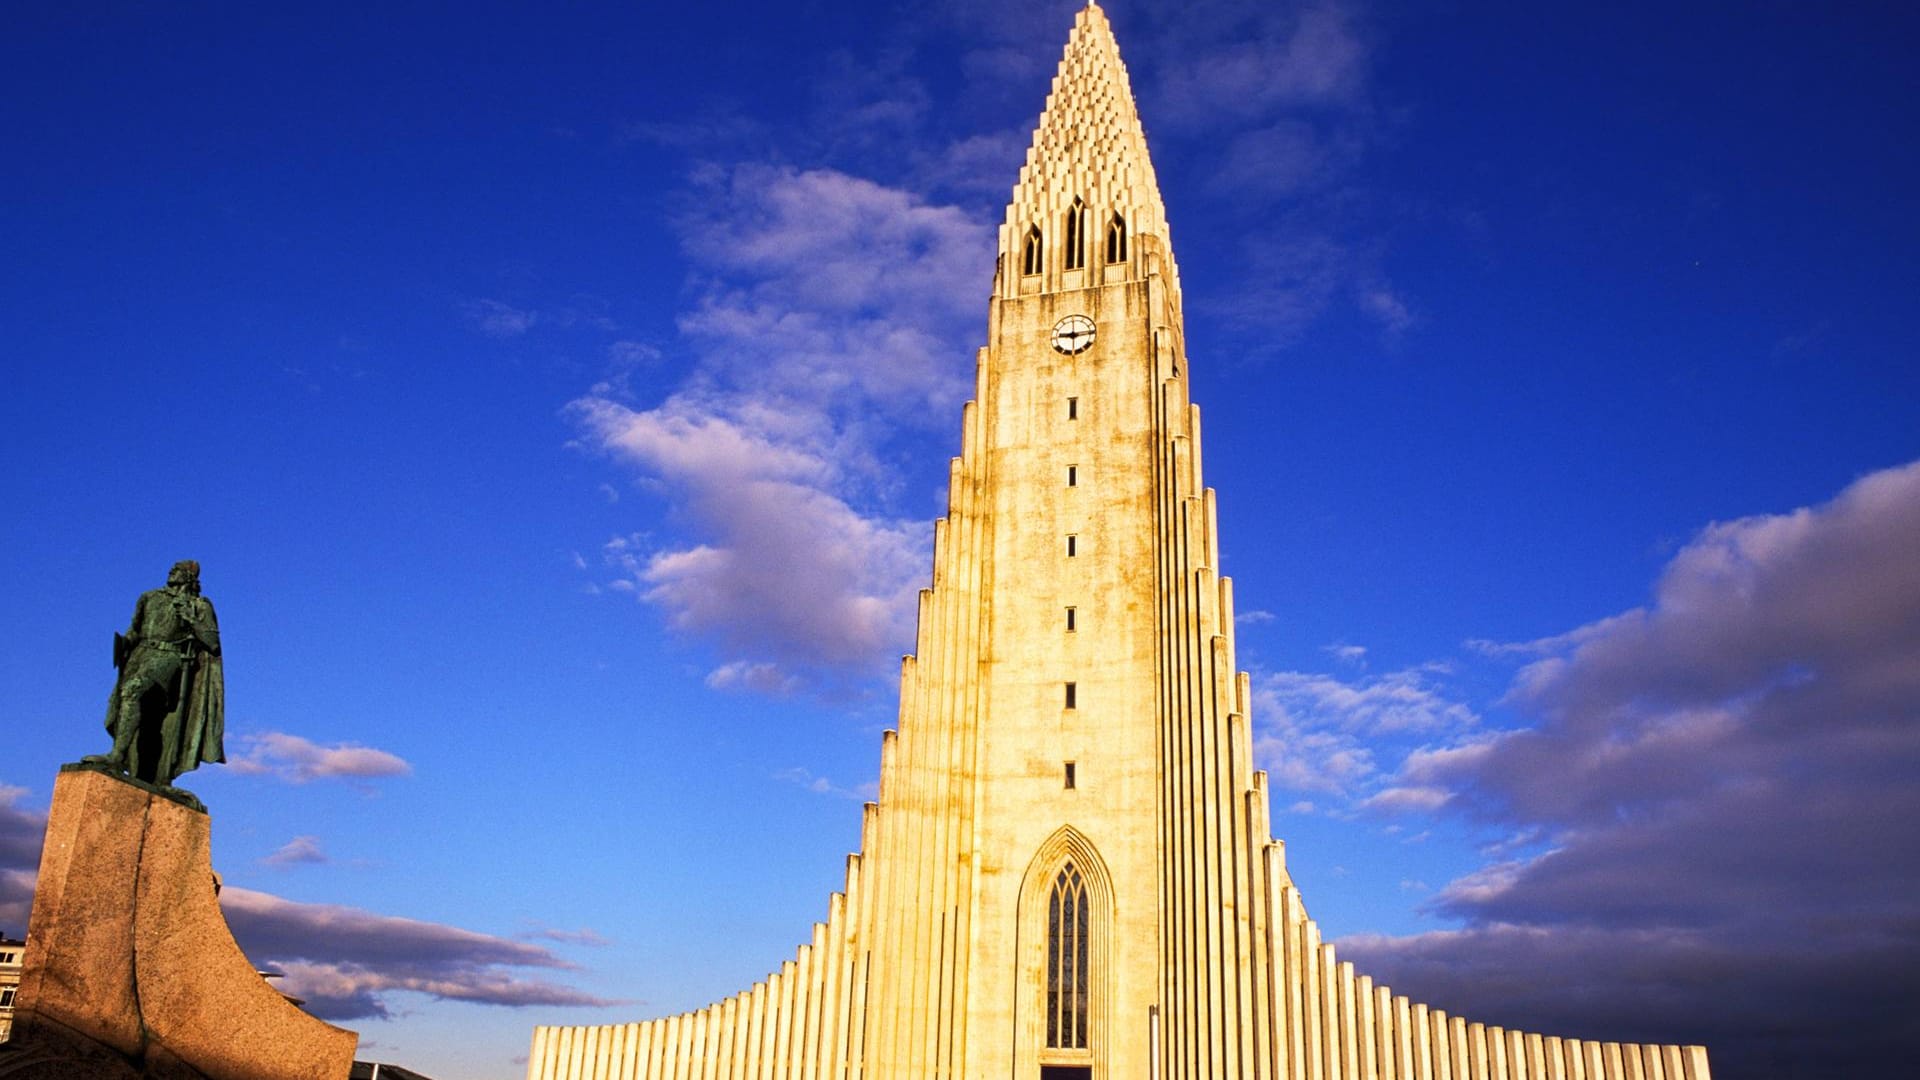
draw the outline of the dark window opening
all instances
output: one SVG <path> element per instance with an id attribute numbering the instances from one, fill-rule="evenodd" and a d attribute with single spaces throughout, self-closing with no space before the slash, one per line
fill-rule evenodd
<path id="1" fill-rule="evenodd" d="M 1066 553 L 1068 557 L 1075 557 L 1077 554 L 1077 537 L 1069 534 L 1066 538 Z"/>
<path id="2" fill-rule="evenodd" d="M 1106 237 L 1106 262 L 1111 263 L 1125 262 L 1127 258 L 1127 228 L 1122 216 L 1116 212 L 1108 225 Z"/>
<path id="3" fill-rule="evenodd" d="M 1064 684 L 1065 690 L 1065 708 L 1069 709 L 1073 709 L 1077 708 L 1077 684 L 1073 682 L 1068 682 Z"/>
<path id="4" fill-rule="evenodd" d="M 1070 790 L 1076 788 L 1076 763 L 1067 761 L 1064 765 L 1064 788 Z"/>
<path id="5" fill-rule="evenodd" d="M 1023 275 L 1039 275 L 1043 265 L 1043 246 L 1041 233 L 1037 226 L 1030 226 L 1026 238 L 1023 256 Z"/>
<path id="6" fill-rule="evenodd" d="M 1091 1080 L 1093 1067 L 1081 1065 L 1042 1065 L 1040 1074 L 1041 1080 Z"/>
<path id="7" fill-rule="evenodd" d="M 1083 200 L 1076 198 L 1066 217 L 1065 228 L 1064 269 L 1074 270 L 1083 268 L 1085 263 L 1085 239 L 1084 235 L 1087 212 Z"/>
<path id="8" fill-rule="evenodd" d="M 1074 632 L 1076 629 L 1076 609 L 1068 606 L 1065 610 L 1065 624 L 1067 632 Z"/>
<path id="9" fill-rule="evenodd" d="M 1078 403 L 1077 397 L 1070 397 L 1067 399 L 1068 409 L 1068 419 L 1073 420 L 1077 419 L 1078 413 L 1077 407 Z"/>
<path id="10" fill-rule="evenodd" d="M 1067 471 L 1067 486 L 1077 486 L 1077 466 L 1069 465 Z"/>

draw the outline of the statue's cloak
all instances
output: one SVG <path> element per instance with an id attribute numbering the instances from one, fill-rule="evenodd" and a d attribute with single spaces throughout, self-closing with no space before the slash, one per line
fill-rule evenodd
<path id="1" fill-rule="evenodd" d="M 189 771 L 204 763 L 224 763 L 224 684 L 223 663 L 218 655 L 201 654 L 198 659 L 183 707 L 183 745 L 181 749 L 179 772 Z"/>

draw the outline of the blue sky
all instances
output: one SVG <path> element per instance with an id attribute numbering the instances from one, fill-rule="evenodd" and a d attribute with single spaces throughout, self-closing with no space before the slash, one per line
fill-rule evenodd
<path id="1" fill-rule="evenodd" d="M 448 1080 L 515 1077 L 534 1022 L 612 1022 L 700 1005 L 763 976 L 822 915 L 871 787 L 978 344 L 997 222 L 1077 5 L 988 1 L 964 5 L 394 5 L 373 9 L 81 6 L 16 13 L 0 54 L 8 165 L 0 171 L 0 434 L 8 458 L 0 536 L 23 624 L 1 659 L 0 929 L 20 930 L 56 766 L 102 747 L 110 636 L 175 558 L 198 558 L 227 639 L 231 766 L 197 772 L 237 935 L 378 1057 Z M 1912 16 L 1895 5 L 1114 4 L 1108 6 L 1140 100 L 1183 271 L 1193 386 L 1256 689 L 1261 759 L 1275 777 L 1275 825 L 1313 912 L 1369 970 L 1452 1011 L 1599 1037 L 1706 1040 L 1721 1076 L 1826 1075 L 1805 1062 L 1838 1051 L 1859 1067 L 1917 1049 L 1895 1006 L 1920 997 L 1914 771 L 1920 759 L 1920 193 Z"/>

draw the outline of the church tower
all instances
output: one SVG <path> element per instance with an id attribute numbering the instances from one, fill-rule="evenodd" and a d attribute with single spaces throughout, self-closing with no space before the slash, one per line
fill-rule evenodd
<path id="1" fill-rule="evenodd" d="M 932 583 L 920 594 L 916 651 L 902 661 L 899 725 L 883 737 L 879 799 L 864 808 L 862 846 L 809 940 L 762 983 L 695 1012 L 633 1024 L 535 1029 L 528 1080 L 1006 1078 L 1010 1080 L 1563 1080 L 1709 1080 L 1704 1050 L 1561 1040 L 1485 1027 L 1406 1000 L 1340 962 L 1305 912 L 1269 828 L 1266 777 L 1252 763 L 1248 678 L 1234 666 L 1232 585 L 1219 577 L 1214 493 L 1202 485 L 1198 410 L 1189 403 L 1179 283 L 1166 217 L 1127 76 L 1105 14 L 1092 2 L 1079 13 L 1004 220 L 974 398 L 963 410 L 961 452 L 950 464 L 948 513 L 936 523 Z"/>

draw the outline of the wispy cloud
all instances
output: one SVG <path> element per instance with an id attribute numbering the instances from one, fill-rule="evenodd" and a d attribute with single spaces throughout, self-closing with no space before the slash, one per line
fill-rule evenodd
<path id="1" fill-rule="evenodd" d="M 1153 101 L 1165 123 L 1208 127 L 1260 117 L 1285 108 L 1356 104 L 1366 94 L 1370 56 L 1350 5 L 1326 3 L 1304 5 L 1219 3 L 1195 5 L 1178 20 L 1186 28 L 1162 55 Z"/>
<path id="2" fill-rule="evenodd" d="M 369 779 L 410 775 L 412 766 L 398 756 L 378 749 L 352 744 L 320 745 L 302 737 L 279 732 L 243 736 L 239 741 L 241 749 L 227 764 L 233 771 L 245 775 L 266 775 L 293 783 L 305 783 L 318 779 Z"/>
<path id="3" fill-rule="evenodd" d="M 869 782 L 852 788 L 835 783 L 827 777 L 816 775 L 804 767 L 794 767 L 775 774 L 775 778 L 798 786 L 815 794 L 828 795 L 855 801 L 870 801 L 878 797 L 878 782 Z"/>
<path id="4" fill-rule="evenodd" d="M 1214 324 L 1237 331 L 1253 356 L 1287 346 L 1330 309 L 1348 304 L 1394 339 L 1416 325 L 1417 303 L 1387 277 L 1384 254 L 1388 232 L 1384 212 L 1369 195 L 1364 167 L 1396 123 L 1396 110 L 1380 106 L 1373 71 L 1376 46 L 1367 4 L 1356 2 L 1269 3 L 1261 0 L 1207 0 L 1164 10 L 1141 8 L 1118 13 L 1145 123 L 1153 137 L 1165 183 L 1192 186 L 1213 198 L 1185 204 L 1181 227 L 1245 238 L 1238 256 L 1252 272 L 1237 276 L 1235 285 L 1191 298 L 1206 307 Z"/>
<path id="5" fill-rule="evenodd" d="M 720 666 L 707 675 L 705 682 L 710 688 L 727 690 L 742 689 L 769 695 L 780 696 L 791 693 L 799 688 L 799 680 L 785 673 L 776 664 L 734 661 Z"/>
<path id="6" fill-rule="evenodd" d="M 505 339 L 522 336 L 540 320 L 538 314 L 533 311 L 514 307 L 498 300 L 488 299 L 475 299 L 462 305 L 461 312 L 471 326 L 490 337 Z"/>
<path id="7" fill-rule="evenodd" d="M 443 999 L 495 1005 L 596 1006 L 618 1004 L 549 980 L 520 974 L 524 969 L 565 970 L 574 967 L 542 946 L 428 922 L 387 916 L 338 905 L 302 903 L 231 885 L 221 891 L 220 901 L 234 935 L 253 963 L 285 972 L 280 989 L 305 1000 L 312 1013 L 332 1021 L 390 1017 L 392 994 L 405 990 Z"/>
<path id="8" fill-rule="evenodd" d="M 1920 801 L 1920 535 L 1920 462 L 1864 476 L 1824 505 L 1710 525 L 1667 564 L 1649 605 L 1509 653 L 1525 658 L 1506 699 L 1536 724 L 1411 755 L 1390 789 L 1550 845 L 1529 855 L 1498 844 L 1496 862 L 1441 889 L 1435 910 L 1466 922 L 1463 929 L 1399 939 L 1350 939 L 1351 954 L 1397 985 L 1488 1021 L 1579 1029 L 1614 1038 L 1705 1039 L 1728 1075 L 1875 1075 L 1916 1048 L 1906 1015 L 1888 1004 L 1920 999 L 1919 847 L 1909 842 Z M 1540 985 L 1570 987 L 1565 994 L 1540 994 Z M 1792 1035 L 1779 1034 L 1780 1017 L 1792 1017 Z"/>
<path id="9" fill-rule="evenodd" d="M 724 663 L 712 674 L 717 685 L 788 692 L 793 678 L 830 669 L 874 671 L 909 638 L 917 585 L 925 575 L 931 508 L 918 505 L 910 517 L 889 508 L 904 486 L 888 452 L 897 439 L 922 433 L 932 418 L 951 419 L 966 392 L 970 334 L 990 264 L 989 229 L 956 210 L 842 172 L 749 165 L 701 170 L 696 179 L 697 206 L 680 221 L 684 246 L 695 264 L 698 298 L 679 320 L 683 339 L 699 358 L 694 371 L 662 400 L 636 403 L 604 384 L 569 409 L 587 444 L 638 470 L 666 498 L 674 535 L 657 540 L 622 537 L 608 547 L 607 561 L 630 591 L 664 610 L 672 626 L 719 647 Z"/>
<path id="10" fill-rule="evenodd" d="M 1430 666 L 1372 675 L 1359 674 L 1349 678 L 1328 674 L 1297 672 L 1263 673 L 1254 682 L 1255 757 L 1281 791 L 1338 795 L 1357 804 L 1375 795 L 1398 766 L 1398 756 L 1414 752 L 1427 741 L 1451 740 L 1479 725 L 1479 716 L 1468 706 L 1447 696 Z M 1329 648 L 1342 661 L 1356 666 L 1365 656 L 1364 647 L 1337 645 Z M 1400 805 L 1391 799 L 1373 806 L 1390 810 Z"/>
<path id="11" fill-rule="evenodd" d="M 310 835 L 295 836 L 275 851 L 260 860 L 263 864 L 278 868 L 287 868 L 295 866 L 324 864 L 330 861 L 316 836 Z"/>
<path id="12" fill-rule="evenodd" d="M 1352 665 L 1364 665 L 1367 652 L 1366 647 L 1347 643 L 1337 643 L 1324 647 L 1326 651 L 1341 662 Z"/>
<path id="13" fill-rule="evenodd" d="M 612 944 L 611 940 L 591 928 L 581 928 L 574 930 L 564 930 L 544 927 L 519 935 L 526 939 L 555 941 L 556 943 L 594 947 L 604 947 Z"/>

